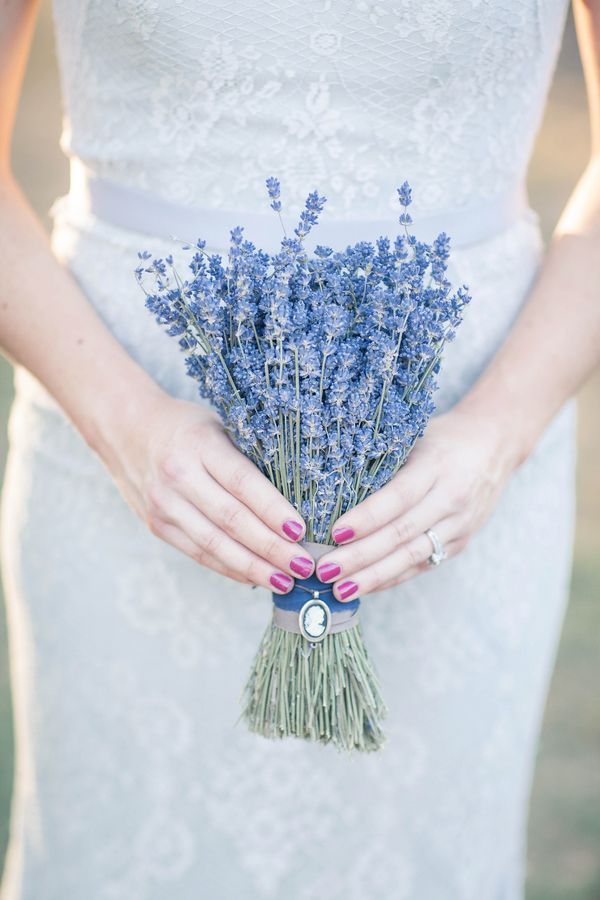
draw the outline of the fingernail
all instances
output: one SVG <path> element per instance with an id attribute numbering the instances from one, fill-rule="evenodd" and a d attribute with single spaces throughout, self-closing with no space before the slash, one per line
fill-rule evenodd
<path id="1" fill-rule="evenodd" d="M 341 599 L 345 600 L 358 590 L 358 586 L 355 582 L 351 581 L 346 581 L 341 583 L 338 587 L 338 593 Z"/>
<path id="2" fill-rule="evenodd" d="M 288 575 L 284 573 L 275 573 L 270 576 L 270 583 L 276 588 L 284 592 L 288 592 L 293 584 L 293 579 Z"/>
<path id="3" fill-rule="evenodd" d="M 337 577 L 341 572 L 341 568 L 338 564 L 332 563 L 324 563 L 317 568 L 317 575 L 322 582 Z"/>
<path id="4" fill-rule="evenodd" d="M 355 535 L 354 529 L 347 527 L 343 527 L 334 530 L 332 534 L 334 541 L 339 544 L 352 539 Z"/>
<path id="5" fill-rule="evenodd" d="M 300 522 L 293 520 L 288 520 L 283 523 L 282 529 L 286 535 L 295 541 L 299 539 L 303 532 L 303 526 Z"/>
<path id="6" fill-rule="evenodd" d="M 294 557 L 290 562 L 290 568 L 296 573 L 305 578 L 309 577 L 312 573 L 314 564 L 310 558 L 302 557 Z"/>

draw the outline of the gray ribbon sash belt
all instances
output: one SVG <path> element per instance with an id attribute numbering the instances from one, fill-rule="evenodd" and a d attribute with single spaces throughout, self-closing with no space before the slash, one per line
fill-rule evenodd
<path id="1" fill-rule="evenodd" d="M 73 157 L 70 164 L 70 186 L 68 194 L 61 199 L 78 212 L 87 213 L 114 226 L 140 234 L 170 240 L 176 239 L 193 243 L 200 238 L 206 241 L 207 250 L 222 251 L 229 247 L 229 231 L 236 225 L 244 225 L 244 236 L 259 248 L 271 253 L 278 252 L 283 231 L 277 215 L 269 206 L 265 189 L 265 212 L 218 209 L 178 204 L 156 195 L 97 176 L 78 158 Z M 514 224 L 520 216 L 538 216 L 529 206 L 526 188 L 521 184 L 511 191 L 503 193 L 490 200 L 425 216 L 414 215 L 414 225 L 409 229 L 420 240 L 431 242 L 442 230 L 450 236 L 452 249 L 488 240 Z M 404 230 L 397 220 L 402 210 L 398 204 L 398 216 L 392 213 L 386 218 L 360 219 L 339 219 L 328 217 L 326 205 L 317 225 L 303 242 L 309 252 L 318 244 L 340 249 L 360 241 L 374 241 L 383 234 L 393 238 Z M 298 218 L 282 214 L 288 235 L 292 236 Z"/>

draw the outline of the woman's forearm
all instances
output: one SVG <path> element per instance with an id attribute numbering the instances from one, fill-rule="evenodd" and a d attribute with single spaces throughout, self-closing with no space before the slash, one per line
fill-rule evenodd
<path id="1" fill-rule="evenodd" d="M 128 354 L 103 323 L 71 275 L 54 257 L 44 230 L 10 175 L 0 175 L 0 269 L 2 273 L 0 288 L 0 348 L 10 360 L 24 366 L 38 378 L 55 398 L 92 448 L 104 456 L 110 432 L 127 423 L 131 424 L 151 402 L 163 393 L 157 384 Z"/>
<path id="2" fill-rule="evenodd" d="M 0 177 L 0 266 L 4 275 L 0 288 L 0 345 L 12 360 L 25 366 L 48 388 L 107 467 L 125 499 L 153 533 L 197 562 L 235 580 L 262 586 L 282 595 L 292 589 L 295 575 L 315 566 L 309 557 L 299 557 L 295 543 L 306 531 L 296 510 L 229 438 L 216 411 L 203 404 L 170 396 L 129 355 L 102 322 L 69 273 L 56 261 L 42 228 L 11 179 Z"/>
<path id="3" fill-rule="evenodd" d="M 506 340 L 488 367 L 455 409 L 494 427 L 506 443 L 506 448 L 516 466 L 526 459 L 546 426 L 565 401 L 572 396 L 600 362 L 600 157 L 595 157 L 588 164 L 558 222 L 541 268 L 526 303 Z"/>

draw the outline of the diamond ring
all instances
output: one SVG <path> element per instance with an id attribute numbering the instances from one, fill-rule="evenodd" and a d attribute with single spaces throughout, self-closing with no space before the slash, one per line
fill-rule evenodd
<path id="1" fill-rule="evenodd" d="M 445 559 L 447 558 L 447 554 L 439 537 L 436 532 L 430 529 L 425 532 L 432 545 L 433 551 L 427 560 L 430 565 L 437 566 Z"/>

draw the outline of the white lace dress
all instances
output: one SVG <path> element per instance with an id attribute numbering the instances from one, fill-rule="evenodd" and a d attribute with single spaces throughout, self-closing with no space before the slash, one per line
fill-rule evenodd
<path id="1" fill-rule="evenodd" d="M 2 551 L 16 720 L 17 772 L 3 900 L 279 900 L 517 900 L 522 897 L 527 800 L 539 726 L 567 595 L 573 523 L 574 406 L 567 403 L 511 480 L 493 515 L 463 554 L 403 586 L 364 598 L 363 628 L 390 710 L 383 753 L 349 757 L 304 741 L 269 742 L 236 723 L 241 689 L 271 611 L 270 596 L 211 573 L 149 533 L 122 499 L 107 472 L 39 382 L 18 368 L 2 514 Z M 406 177 L 413 187 L 415 232 L 421 215 L 450 213 L 509 193 L 522 184 L 560 45 L 568 0 L 262 0 L 54 0 L 65 113 L 62 147 L 104 178 L 183 204 L 241 211 L 266 209 L 265 176 L 277 175 L 288 210 L 298 212 L 309 190 L 318 189 L 337 218 L 398 217 L 395 189 Z M 122 344 L 173 396 L 197 397 L 176 343 L 151 319 L 132 274 L 140 247 L 165 255 L 172 245 L 104 222 L 61 201 L 56 208 L 52 247 Z M 456 341 L 446 354 L 437 406 L 446 410 L 470 386 L 505 337 L 532 283 L 544 252 L 537 217 L 527 209 L 497 235 L 456 250 L 451 275 L 470 286 L 474 298 Z"/>

